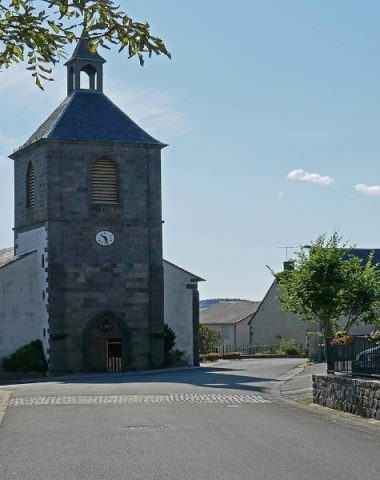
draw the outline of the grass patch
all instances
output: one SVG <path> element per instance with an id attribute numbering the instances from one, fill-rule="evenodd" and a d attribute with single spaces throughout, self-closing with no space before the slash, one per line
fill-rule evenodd
<path id="1" fill-rule="evenodd" d="M 311 395 L 310 397 L 306 397 L 298 399 L 297 402 L 303 405 L 309 405 L 313 403 L 313 398 Z"/>

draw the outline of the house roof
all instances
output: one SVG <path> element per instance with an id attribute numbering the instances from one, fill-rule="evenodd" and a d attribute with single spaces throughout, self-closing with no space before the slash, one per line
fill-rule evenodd
<path id="1" fill-rule="evenodd" d="M 102 93 L 94 91 L 74 91 L 66 98 L 48 118 L 19 149 L 20 150 L 42 139 L 73 140 L 98 141 L 162 146 L 166 146 L 148 134 L 111 101 L 107 96 Z"/>
<path id="2" fill-rule="evenodd" d="M 201 311 L 200 316 L 200 324 L 236 324 L 254 314 L 259 306 L 260 302 L 256 301 L 242 301 L 226 302 L 222 301 L 205 310 Z"/>
<path id="3" fill-rule="evenodd" d="M 349 253 L 353 254 L 355 256 L 360 258 L 363 262 L 367 262 L 368 260 L 369 255 L 373 252 L 374 256 L 373 257 L 373 262 L 376 263 L 380 263 L 380 249 L 372 249 L 352 248 L 354 249 L 349 249 Z"/>
<path id="4" fill-rule="evenodd" d="M 171 262 L 164 259 L 163 262 L 185 273 L 191 276 L 191 281 L 194 282 L 206 281 L 206 280 L 184 269 L 178 266 Z"/>
<path id="5" fill-rule="evenodd" d="M 12 246 L 11 248 L 1 249 L 0 252 L 0 268 L 6 265 L 11 262 L 15 259 L 14 253 L 14 249 Z"/>
<path id="6" fill-rule="evenodd" d="M 24 257 L 30 254 L 35 252 L 35 250 L 28 252 L 24 254 L 15 256 L 14 253 L 14 249 L 15 248 L 11 247 L 10 248 L 2 249 L 0 251 L 0 269 Z"/>
<path id="7" fill-rule="evenodd" d="M 258 307 L 252 316 L 253 317 L 248 321 L 249 326 L 254 319 L 256 315 L 264 306 L 271 290 L 273 288 L 277 288 L 277 284 L 276 280 L 274 280 L 267 291 L 263 299 L 260 303 Z"/>

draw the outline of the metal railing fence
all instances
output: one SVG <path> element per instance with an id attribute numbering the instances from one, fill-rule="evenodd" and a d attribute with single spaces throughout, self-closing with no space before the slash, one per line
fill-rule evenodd
<path id="1" fill-rule="evenodd" d="M 335 372 L 353 374 L 353 375 L 380 376 L 380 342 L 371 341 L 365 336 L 353 336 L 353 344 L 331 345 L 331 338 L 327 343 L 326 349 L 327 363 L 327 370 L 331 373 Z"/>
<path id="2" fill-rule="evenodd" d="M 268 354 L 269 355 L 277 354 L 279 346 L 277 345 L 225 345 L 220 345 L 214 348 L 214 353 L 218 353 L 219 355 L 223 355 L 227 353 L 237 352 L 241 354 L 241 356 L 264 355 Z M 298 345 L 300 352 L 304 351 L 303 344 Z"/>

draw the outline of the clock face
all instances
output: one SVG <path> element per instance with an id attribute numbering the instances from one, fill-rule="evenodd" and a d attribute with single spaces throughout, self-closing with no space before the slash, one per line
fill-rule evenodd
<path id="1" fill-rule="evenodd" d="M 101 231 L 97 233 L 95 238 L 97 243 L 102 246 L 107 246 L 111 245 L 114 241 L 114 235 L 109 231 Z"/>

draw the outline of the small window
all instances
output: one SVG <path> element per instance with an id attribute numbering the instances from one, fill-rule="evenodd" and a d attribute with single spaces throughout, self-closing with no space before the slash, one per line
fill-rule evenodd
<path id="1" fill-rule="evenodd" d="M 97 204 L 114 204 L 119 202 L 119 183 L 117 166 L 112 160 L 103 157 L 97 160 L 93 166 L 91 180 L 91 195 L 92 203 Z"/>
<path id="2" fill-rule="evenodd" d="M 27 208 L 33 207 L 35 204 L 35 181 L 33 164 L 30 162 L 27 169 L 27 173 L 26 192 L 26 204 Z"/>

